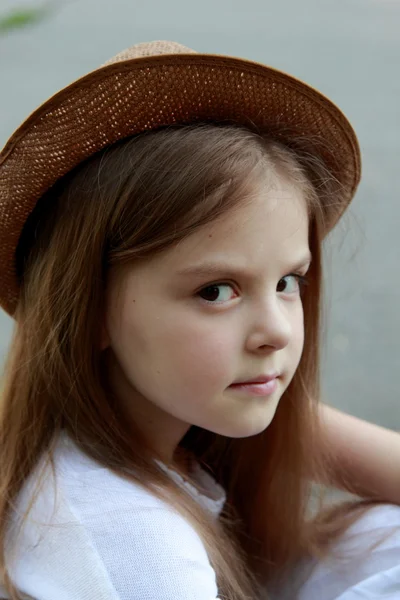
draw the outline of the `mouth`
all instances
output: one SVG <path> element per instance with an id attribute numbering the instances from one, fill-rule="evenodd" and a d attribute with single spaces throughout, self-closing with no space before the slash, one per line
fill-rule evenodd
<path id="1" fill-rule="evenodd" d="M 238 385 L 242 385 L 261 384 L 267 383 L 276 379 L 279 377 L 279 373 L 276 372 L 268 375 L 260 375 L 251 379 L 243 381 L 233 382 L 232 386 Z"/>
<path id="2" fill-rule="evenodd" d="M 257 377 L 243 382 L 236 382 L 230 385 L 229 388 L 236 391 L 249 395 L 256 396 L 268 396 L 274 393 L 278 386 L 278 382 L 279 374 L 272 374 L 267 376 L 266 375 Z"/>

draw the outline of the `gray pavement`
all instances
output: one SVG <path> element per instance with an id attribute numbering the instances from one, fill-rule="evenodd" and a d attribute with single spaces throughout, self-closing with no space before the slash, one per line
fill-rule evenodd
<path id="1" fill-rule="evenodd" d="M 138 3 L 131 0 L 76 0 L 61 2 L 56 14 L 38 26 L 0 38 L 0 147 L 28 113 L 60 88 L 94 68 L 122 49 L 138 42 L 159 39 L 173 39 L 200 51 L 241 56 L 281 68 L 315 86 L 336 102 L 350 119 L 358 134 L 363 154 L 363 180 L 351 209 L 326 245 L 326 283 L 323 379 L 324 396 L 333 404 L 351 413 L 395 429 L 400 429 L 400 399 L 398 378 L 400 374 L 400 85 L 400 0 L 302 0 L 256 0 L 204 0 L 200 3 L 158 0 Z M 0 310 L 0 360 L 4 357 L 11 335 L 12 321 Z M 15 0 L 0 0 L 0 15 L 21 4 Z"/>

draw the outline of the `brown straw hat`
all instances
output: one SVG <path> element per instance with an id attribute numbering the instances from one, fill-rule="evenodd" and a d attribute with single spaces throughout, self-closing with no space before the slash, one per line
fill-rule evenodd
<path id="1" fill-rule="evenodd" d="M 262 131 L 270 131 L 273 136 L 289 144 L 304 135 L 315 139 L 315 153 L 322 157 L 342 186 L 341 205 L 332 208 L 326 207 L 326 233 L 333 227 L 353 197 L 360 179 L 360 151 L 355 133 L 346 118 L 334 104 L 317 91 L 297 79 L 267 66 L 238 58 L 198 53 L 175 42 L 156 41 L 136 45 L 120 53 L 106 63 L 57 93 L 30 115 L 10 138 L 0 154 L 0 304 L 10 315 L 14 314 L 18 302 L 19 288 L 15 262 L 16 249 L 25 223 L 40 197 L 61 177 L 91 155 L 124 137 L 172 124 L 205 121 L 226 121 L 255 126 Z"/>

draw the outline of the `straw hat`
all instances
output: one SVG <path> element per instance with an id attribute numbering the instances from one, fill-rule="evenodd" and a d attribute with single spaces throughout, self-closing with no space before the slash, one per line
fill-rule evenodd
<path id="1" fill-rule="evenodd" d="M 15 264 L 15 253 L 24 224 L 39 198 L 60 178 L 89 156 L 124 137 L 170 124 L 203 121 L 229 121 L 244 125 L 252 123 L 261 130 L 267 130 L 282 141 L 289 143 L 299 136 L 313 136 L 316 142 L 315 151 L 323 159 L 343 186 L 344 192 L 341 207 L 326 208 L 327 232 L 333 227 L 353 197 L 360 179 L 360 152 L 356 136 L 350 124 L 338 108 L 320 93 L 297 79 L 267 66 L 238 58 L 198 53 L 175 42 L 156 41 L 136 45 L 120 53 L 103 65 L 60 91 L 43 104 L 25 120 L 8 141 L 0 154 L 0 305 L 12 316 L 18 301 L 19 287 Z"/>

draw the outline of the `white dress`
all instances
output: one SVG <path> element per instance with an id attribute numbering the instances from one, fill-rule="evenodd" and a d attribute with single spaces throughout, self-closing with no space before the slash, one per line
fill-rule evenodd
<path id="1" fill-rule="evenodd" d="M 140 485 L 118 476 L 83 454 L 71 440 L 64 435 L 55 452 L 56 487 L 51 472 L 46 472 L 45 482 L 23 527 L 15 559 L 10 568 L 12 580 L 20 592 L 36 600 L 216 600 L 218 593 L 215 573 L 210 563 L 202 541 L 192 526 L 168 504 L 151 494 Z M 187 488 L 189 492 L 217 518 L 225 501 L 225 492 L 198 464 L 198 476 L 203 487 L 209 488 L 209 494 L 205 496 L 182 480 L 176 472 L 170 470 L 170 475 Z M 36 473 L 26 484 L 19 499 L 18 512 L 14 517 L 14 531 L 30 500 Z M 0 584 L 0 599 L 8 597 Z M 10 563 L 12 558 L 9 551 L 7 555 Z"/>
<path id="2" fill-rule="evenodd" d="M 400 506 L 380 505 L 372 508 L 350 527 L 334 548 L 335 554 L 324 561 L 312 564 L 302 563 L 285 589 L 279 590 L 275 600 L 400 600 Z M 306 579 L 305 583 L 299 584 Z"/>
<path id="3" fill-rule="evenodd" d="M 19 590 L 37 600 L 216 600 L 218 596 L 216 577 L 201 539 L 189 523 L 168 505 L 138 485 L 121 478 L 83 454 L 70 439 L 64 435 L 55 454 L 57 487 L 49 473 L 22 531 L 15 560 L 10 569 L 13 581 Z M 370 511 L 351 528 L 335 549 L 348 555 L 344 562 L 327 561 L 316 565 L 308 580 L 299 587 L 299 580 L 308 574 L 310 565 L 302 564 L 284 588 L 277 591 L 274 600 L 400 600 L 400 507 L 382 506 Z M 198 465 L 194 466 L 195 478 L 206 494 L 201 493 L 177 474 L 159 463 L 169 474 L 217 518 L 226 500 L 224 490 Z M 34 473 L 21 494 L 14 526 L 27 507 L 34 479 Z M 386 540 L 362 557 L 362 551 L 385 534 Z M 0 584 L 0 597 L 7 597 Z"/>

